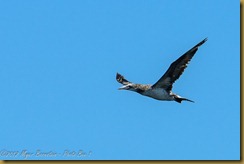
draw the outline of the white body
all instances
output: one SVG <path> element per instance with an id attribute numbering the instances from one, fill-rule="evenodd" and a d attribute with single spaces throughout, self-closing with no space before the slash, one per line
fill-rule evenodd
<path id="1" fill-rule="evenodd" d="M 142 93 L 143 95 L 151 97 L 158 100 L 166 100 L 170 101 L 174 100 L 173 96 L 163 89 L 161 88 L 157 88 L 153 89 L 149 89 Z"/>

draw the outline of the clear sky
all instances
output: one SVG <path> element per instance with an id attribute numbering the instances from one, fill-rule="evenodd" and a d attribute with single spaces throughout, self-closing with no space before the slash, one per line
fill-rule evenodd
<path id="1" fill-rule="evenodd" d="M 80 0 L 65 1 L 59 0 L 23 1 L 0 1 L 0 110 L 1 114 L 0 159 L 92 159 L 129 159 L 133 160 L 138 159 L 174 160 L 185 159 L 200 160 L 205 159 L 210 160 L 222 159 L 235 160 L 240 159 L 240 33 L 239 15 L 240 2 L 231 0 L 190 0 L 186 1 L 158 0 Z M 196 102 L 185 102 L 180 103 L 175 102 L 159 101 L 131 92 L 117 90 L 121 85 L 115 80 L 115 76 L 118 71 L 129 80 L 136 83 L 154 84 L 164 73 L 171 63 L 207 36 L 209 40 L 201 46 L 182 76 L 174 85 L 173 91 Z"/>

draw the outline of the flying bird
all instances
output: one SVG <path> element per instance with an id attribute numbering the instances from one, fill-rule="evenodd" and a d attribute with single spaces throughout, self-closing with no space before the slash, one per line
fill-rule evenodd
<path id="1" fill-rule="evenodd" d="M 171 101 L 175 101 L 179 103 L 181 103 L 181 101 L 185 101 L 194 102 L 194 101 L 188 99 L 180 96 L 172 92 L 172 88 L 174 83 L 182 74 L 190 61 L 194 55 L 197 51 L 199 47 L 207 41 L 207 38 L 206 38 L 200 42 L 184 54 L 171 64 L 167 71 L 165 73 L 156 83 L 152 85 L 148 84 L 136 84 L 129 81 L 124 78 L 121 74 L 117 73 L 116 76 L 116 80 L 120 83 L 124 85 L 118 89 L 121 90 L 127 90 L 136 92 L 142 95 L 150 97 L 159 100 Z"/>

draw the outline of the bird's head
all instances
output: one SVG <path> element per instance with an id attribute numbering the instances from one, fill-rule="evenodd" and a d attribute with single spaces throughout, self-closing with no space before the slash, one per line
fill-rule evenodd
<path id="1" fill-rule="evenodd" d="M 120 90 L 125 90 L 136 91 L 136 87 L 135 84 L 131 83 L 127 84 L 122 86 L 123 87 L 117 88 Z"/>

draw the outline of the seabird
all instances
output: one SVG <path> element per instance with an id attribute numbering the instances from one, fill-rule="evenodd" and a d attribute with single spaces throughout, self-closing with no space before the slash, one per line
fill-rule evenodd
<path id="1" fill-rule="evenodd" d="M 124 78 L 121 74 L 117 73 L 116 76 L 116 80 L 120 83 L 124 85 L 118 89 L 122 90 L 127 90 L 136 92 L 142 95 L 150 97 L 158 100 L 175 101 L 179 103 L 184 100 L 184 101 L 195 102 L 193 101 L 188 99 L 180 96 L 172 92 L 172 88 L 174 83 L 182 74 L 190 61 L 200 46 L 206 42 L 208 38 L 206 38 L 200 42 L 184 54 L 171 64 L 167 71 L 165 73 L 156 83 L 152 85 L 148 84 L 144 85 L 145 84 L 136 84 L 129 81 Z"/>

